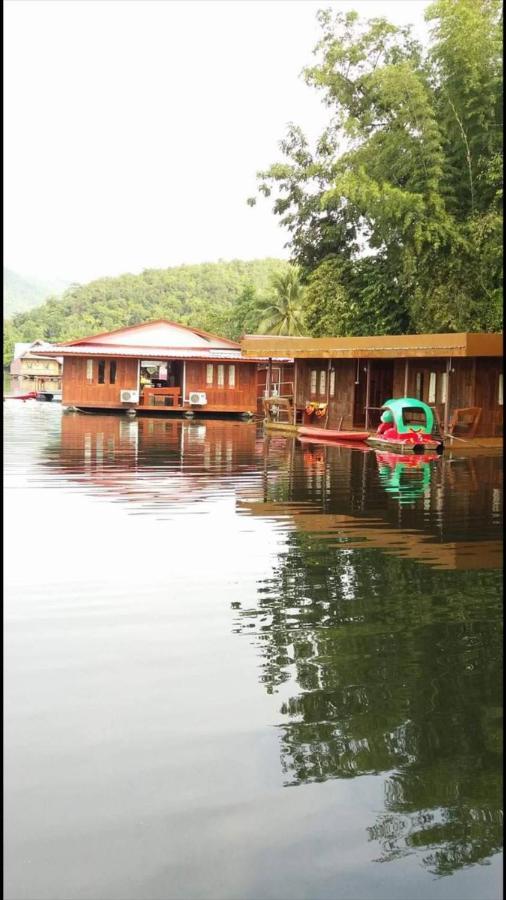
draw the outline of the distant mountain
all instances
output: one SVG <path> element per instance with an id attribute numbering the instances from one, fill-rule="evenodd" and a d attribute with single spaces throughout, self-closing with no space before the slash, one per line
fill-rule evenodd
<path id="1" fill-rule="evenodd" d="M 283 260 L 268 258 L 248 261 L 236 260 L 186 265 L 165 269 L 149 269 L 137 275 L 129 274 L 98 279 L 83 285 L 71 284 L 59 298 L 53 297 L 5 321 L 3 357 L 5 365 L 11 362 L 14 342 L 41 339 L 53 342 L 68 340 L 160 318 L 164 318 L 234 339 L 246 331 L 254 331 L 260 319 L 265 317 L 259 306 L 272 291 L 271 277 L 287 268 L 288 263 Z"/>
<path id="2" fill-rule="evenodd" d="M 50 281 L 25 277 L 9 269 L 4 268 L 4 317 L 9 317 L 17 313 L 25 312 L 39 305 L 50 296 L 59 296 L 70 286 L 69 282 L 57 279 Z"/>

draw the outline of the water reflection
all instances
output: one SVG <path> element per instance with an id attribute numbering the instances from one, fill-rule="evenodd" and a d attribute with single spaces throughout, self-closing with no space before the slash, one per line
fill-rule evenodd
<path id="1" fill-rule="evenodd" d="M 415 854 L 429 872 L 443 875 L 488 859 L 502 847 L 501 768 L 502 755 L 501 610 L 502 467 L 500 458 L 447 455 L 434 459 L 399 460 L 371 451 L 301 445 L 293 438 L 265 437 L 257 426 L 233 422 L 187 422 L 107 416 L 65 415 L 39 462 L 40 469 L 92 495 L 108 496 L 124 504 L 130 513 L 168 517 L 194 515 L 209 498 L 230 496 L 239 529 L 255 518 L 269 522 L 284 540 L 271 572 L 258 580 L 255 601 L 233 600 L 231 618 L 236 641 L 245 636 L 257 649 L 261 689 L 276 700 L 282 784 L 288 788 L 370 775 L 380 777 L 384 786 L 383 809 L 371 814 L 368 836 L 374 858 L 384 862 Z"/>
<path id="2" fill-rule="evenodd" d="M 428 456 L 404 456 L 392 453 L 376 452 L 380 482 L 386 491 L 394 495 L 401 504 L 411 503 L 427 493 L 431 479 L 431 466 L 432 458 Z"/>
<path id="3" fill-rule="evenodd" d="M 499 567 L 501 558 L 497 515 L 501 473 L 497 459 L 398 460 L 382 454 L 365 457 L 321 449 L 301 454 L 294 464 L 299 473 L 287 502 L 279 502 L 279 491 L 266 489 L 262 502 L 249 505 L 252 513 L 265 516 L 288 514 L 295 527 L 273 577 L 259 584 L 257 607 L 240 609 L 236 621 L 237 632 L 253 628 L 262 656 L 262 681 L 268 693 L 281 693 L 279 728 L 281 760 L 286 786 L 385 773 L 385 809 L 369 829 L 369 838 L 380 845 L 380 862 L 417 852 L 431 872 L 441 875 L 485 859 L 502 847 L 501 767 L 502 757 L 501 628 Z M 388 491 L 387 506 L 377 494 L 377 484 Z"/>

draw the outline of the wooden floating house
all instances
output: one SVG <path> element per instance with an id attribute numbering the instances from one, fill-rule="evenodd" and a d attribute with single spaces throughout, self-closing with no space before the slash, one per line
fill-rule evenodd
<path id="1" fill-rule="evenodd" d="M 294 430 L 301 424 L 347 430 L 375 430 L 379 422 L 381 405 L 390 398 L 408 396 L 422 400 L 433 408 L 439 429 L 454 436 L 495 438 L 502 436 L 503 408 L 502 334 L 477 333 L 321 338 L 248 335 L 242 339 L 241 348 L 245 357 L 290 357 L 294 359 L 293 396 L 279 404 L 274 402 L 279 424 Z"/>
<path id="2" fill-rule="evenodd" d="M 37 340 L 29 343 L 16 343 L 14 349 L 14 357 L 10 367 L 10 386 L 14 395 L 32 392 L 46 393 L 52 396 L 61 392 L 61 381 L 62 361 L 61 354 L 51 359 L 40 354 L 46 349 L 52 349 L 52 345 L 42 340 Z"/>
<path id="3" fill-rule="evenodd" d="M 88 410 L 132 410 L 139 414 L 146 413 L 180 414 L 213 413 L 254 414 L 258 406 L 258 360 L 244 357 L 238 343 L 200 330 L 161 319 L 55 345 L 45 354 L 63 356 L 62 405 Z"/>

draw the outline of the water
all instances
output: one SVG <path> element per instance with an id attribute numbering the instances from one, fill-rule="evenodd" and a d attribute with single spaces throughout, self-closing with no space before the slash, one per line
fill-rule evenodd
<path id="1" fill-rule="evenodd" d="M 5 893 L 8 900 L 168 898 L 230 900 L 377 900 L 381 898 L 499 898 L 501 894 L 502 800 L 501 590 L 502 458 L 447 454 L 440 460 L 405 463 L 375 452 L 306 445 L 280 435 L 265 440 L 258 425 L 225 421 L 184 421 L 64 414 L 58 404 L 7 401 L 4 405 L 6 475 L 5 736 Z"/>

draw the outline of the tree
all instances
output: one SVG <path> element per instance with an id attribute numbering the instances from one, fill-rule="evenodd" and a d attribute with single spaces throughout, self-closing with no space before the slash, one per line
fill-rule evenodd
<path id="1" fill-rule="evenodd" d="M 414 330 L 490 330 L 502 327 L 500 300 L 502 289 L 502 121 L 501 8 L 498 0 L 435 0 L 425 14 L 433 24 L 428 51 L 412 38 L 410 28 L 399 28 L 380 18 L 363 23 L 355 13 L 318 12 L 323 35 L 316 49 L 317 63 L 304 71 L 307 83 L 321 92 L 329 113 L 329 124 L 312 151 L 301 129 L 292 124 L 281 146 L 284 161 L 259 174 L 259 192 L 274 197 L 274 212 L 289 231 L 293 259 L 300 264 L 307 280 L 327 258 L 339 259 L 339 291 L 346 271 L 356 286 L 367 272 L 363 291 L 349 299 L 359 311 L 373 311 L 370 275 L 377 270 L 380 282 L 387 271 L 400 315 L 392 317 L 387 327 Z M 361 328 L 364 316 L 349 314 L 346 328 Z M 331 323 L 335 314 L 322 307 L 322 323 Z M 335 303 L 336 292 L 325 289 L 329 304 Z M 370 259 L 364 269 L 361 262 L 365 253 Z M 328 327 L 313 323 L 313 331 Z"/>
<path id="2" fill-rule="evenodd" d="M 259 330 L 266 333 L 291 336 L 303 334 L 305 330 L 303 307 L 303 301 L 304 289 L 301 283 L 298 268 L 292 267 L 285 272 L 275 274 L 271 280 L 273 295 L 266 302 L 262 310 L 263 316 L 258 326 Z"/>

